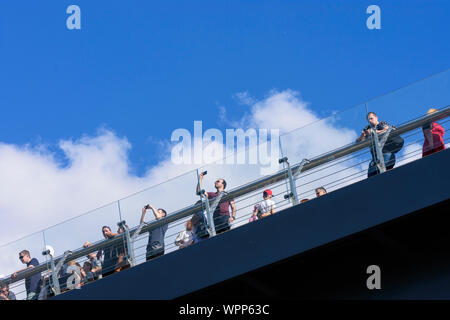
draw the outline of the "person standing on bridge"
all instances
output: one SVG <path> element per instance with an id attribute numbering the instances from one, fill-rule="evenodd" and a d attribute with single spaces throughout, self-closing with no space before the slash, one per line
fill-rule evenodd
<path id="1" fill-rule="evenodd" d="M 233 199 L 227 200 L 225 201 L 221 199 L 217 205 L 214 211 L 213 216 L 214 223 L 217 234 L 227 231 L 231 228 L 230 224 L 236 220 L 236 207 Z M 224 190 L 226 187 L 226 182 L 223 178 L 219 178 L 215 183 L 216 192 L 205 192 L 204 195 L 209 199 L 210 206 L 217 197 L 221 197 L 225 195 Z M 202 189 L 202 182 L 205 172 L 204 172 L 199 175 L 199 180 L 196 192 L 199 196 Z M 232 210 L 232 214 L 230 217 L 229 206 Z"/>
<path id="2" fill-rule="evenodd" d="M 165 234 L 168 228 L 167 224 L 158 227 L 150 231 L 149 234 L 148 244 L 146 250 L 146 261 L 150 260 L 163 255 L 165 251 L 165 245 L 164 240 Z M 149 204 L 142 208 L 142 213 L 140 221 L 141 224 L 144 223 L 145 215 L 147 210 L 151 209 L 152 210 L 156 220 L 158 220 L 166 217 L 167 213 L 163 208 L 156 209 L 153 205 Z"/>
<path id="3" fill-rule="evenodd" d="M 388 131 L 390 129 L 395 130 L 396 128 L 384 121 L 379 121 L 377 115 L 373 112 L 369 112 L 367 115 L 367 119 L 369 123 L 362 131 L 361 136 L 357 138 L 357 141 L 363 141 L 371 137 L 371 135 L 374 131 L 381 139 L 380 135 Z M 382 155 L 384 162 L 386 171 L 391 170 L 395 165 L 396 160 L 395 153 L 401 149 L 403 145 L 403 139 L 399 136 L 392 139 L 389 136 L 382 149 Z M 380 173 L 379 169 L 377 165 L 377 155 L 373 142 L 370 148 L 372 159 L 369 165 L 368 172 L 368 177 L 376 175 Z"/>
<path id="4" fill-rule="evenodd" d="M 427 124 L 422 127 L 425 140 L 423 146 L 422 157 L 424 157 L 440 151 L 445 149 L 445 146 L 443 138 L 445 131 L 441 125 L 436 122 L 432 122 Z M 428 110 L 427 115 L 432 113 L 437 112 L 437 109 L 432 108 Z"/>
<path id="5" fill-rule="evenodd" d="M 115 245 L 109 245 L 109 246 L 103 249 L 103 254 L 102 273 L 102 277 L 105 277 L 114 273 L 115 272 L 115 268 L 118 258 L 117 246 Z M 118 234 L 112 232 L 110 227 L 108 226 L 103 226 L 102 228 L 102 232 L 105 239 L 111 239 L 117 235 Z"/>
<path id="6" fill-rule="evenodd" d="M 266 189 L 263 193 L 263 198 L 264 200 L 256 205 L 254 207 L 253 217 L 257 217 L 257 219 L 261 219 L 266 217 L 275 213 L 275 209 L 276 207 L 275 203 L 272 199 L 272 192 L 270 189 Z"/>
<path id="7" fill-rule="evenodd" d="M 88 259 L 88 261 L 91 265 L 91 271 L 93 275 L 95 280 L 100 279 L 102 276 L 102 265 L 100 259 L 96 256 L 100 255 L 97 252 L 97 255 L 93 252 L 86 256 Z M 85 248 L 91 246 L 90 242 L 86 241 L 83 246 Z"/>
<path id="8" fill-rule="evenodd" d="M 31 276 L 25 279 L 25 284 L 27 295 L 27 300 L 37 300 L 38 297 L 41 290 L 41 272 Z M 24 250 L 19 253 L 19 258 L 22 263 L 27 265 L 27 268 L 18 271 L 14 273 L 11 277 L 13 279 L 17 277 L 17 274 L 23 271 L 31 269 L 39 266 L 39 261 L 35 258 L 31 258 L 29 250 Z"/>

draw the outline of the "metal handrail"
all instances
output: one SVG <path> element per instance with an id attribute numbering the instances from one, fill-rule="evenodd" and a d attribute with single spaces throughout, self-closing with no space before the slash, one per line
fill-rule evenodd
<path id="1" fill-rule="evenodd" d="M 370 146 L 372 140 L 368 140 L 357 142 L 347 145 L 311 159 L 306 164 L 302 163 L 297 164 L 291 167 L 292 172 L 300 171 L 305 172 L 326 163 L 343 157 Z M 234 189 L 222 197 L 223 201 L 230 200 L 273 184 L 282 180 L 286 179 L 287 169 L 283 169 L 275 174 L 261 178 Z M 395 130 L 390 133 L 391 136 L 400 135 L 418 128 L 428 123 L 443 119 L 444 118 L 450 116 L 450 106 L 446 106 L 437 112 L 427 115 L 421 117 L 401 125 Z M 147 224 L 141 228 L 140 233 L 145 233 L 156 229 L 166 224 L 176 221 L 203 210 L 201 202 L 197 204 L 181 209 L 166 217 Z M 75 250 L 66 260 L 74 260 L 107 247 L 116 245 L 125 240 L 125 234 L 121 234 L 109 239 L 102 240 L 86 248 Z M 2 279 L 1 283 L 13 283 L 49 269 L 47 261 L 34 268 L 20 272 L 13 280 L 10 276 L 6 278 Z M 135 227 L 130 230 L 130 236 L 132 237 L 139 227 Z M 56 265 L 62 259 L 62 255 L 54 260 Z"/>

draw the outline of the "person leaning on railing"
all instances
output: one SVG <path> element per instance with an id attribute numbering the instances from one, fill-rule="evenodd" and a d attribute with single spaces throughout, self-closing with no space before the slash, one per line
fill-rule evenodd
<path id="1" fill-rule="evenodd" d="M 111 245 L 103 249 L 103 257 L 102 272 L 102 276 L 107 276 L 112 274 L 115 272 L 115 268 L 118 258 L 118 254 L 117 249 L 115 245 Z M 105 239 L 110 239 L 117 235 L 117 233 L 112 233 L 111 228 L 108 226 L 103 226 L 102 228 L 102 232 Z"/>
<path id="2" fill-rule="evenodd" d="M 165 224 L 149 232 L 149 237 L 147 246 L 146 251 L 146 261 L 148 261 L 164 254 L 165 250 L 165 245 L 164 240 L 165 234 L 168 228 L 168 224 Z M 140 221 L 141 224 L 144 223 L 145 216 L 146 214 L 146 210 L 151 209 L 157 221 L 158 220 L 166 217 L 167 213 L 163 208 L 156 209 L 153 205 L 149 204 L 142 208 L 142 213 Z"/>
<path id="3" fill-rule="evenodd" d="M 377 115 L 373 112 L 369 112 L 367 115 L 367 119 L 370 124 L 363 129 L 360 137 L 358 137 L 356 141 L 362 141 L 368 139 L 371 135 L 373 129 L 378 136 L 386 132 L 391 127 L 394 131 L 396 128 L 384 121 L 379 121 Z M 397 141 L 388 139 L 385 144 L 382 150 L 382 154 L 386 170 L 391 170 L 395 165 L 396 160 L 395 153 L 399 151 L 403 145 L 403 143 L 400 145 L 396 143 Z M 369 165 L 368 173 L 368 177 L 376 175 L 380 173 L 377 163 L 376 158 L 377 160 L 376 151 L 374 146 L 372 143 L 370 150 L 372 156 L 372 160 Z M 396 140 L 399 139 L 403 141 L 399 136 Z"/>
<path id="4" fill-rule="evenodd" d="M 40 292 L 42 283 L 41 278 L 41 272 L 31 276 L 25 279 L 25 284 L 27 295 L 27 300 L 37 300 Z M 22 263 L 27 265 L 27 268 L 16 271 L 11 277 L 12 279 L 16 278 L 18 273 L 39 266 L 39 261 L 35 258 L 31 258 L 29 250 L 24 250 L 19 253 L 19 258 Z"/>
<path id="5" fill-rule="evenodd" d="M 100 254 L 96 254 L 92 252 L 86 256 L 89 260 L 90 265 L 91 263 L 91 268 L 90 272 L 92 272 L 95 281 L 101 277 L 102 269 L 102 265 L 100 260 L 97 256 Z M 92 245 L 88 241 L 84 243 L 83 247 L 86 248 Z"/>
<path id="6" fill-rule="evenodd" d="M 440 151 L 445 149 L 445 146 L 443 138 L 445 131 L 441 125 L 436 122 L 425 124 L 422 128 L 425 140 L 424 141 L 422 153 L 422 157 L 424 157 Z M 436 109 L 432 108 L 428 110 L 427 115 L 439 111 Z"/>

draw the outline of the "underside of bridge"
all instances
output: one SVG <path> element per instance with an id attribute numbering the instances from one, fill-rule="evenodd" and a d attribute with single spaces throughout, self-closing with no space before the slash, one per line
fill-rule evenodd
<path id="1" fill-rule="evenodd" d="M 220 300 L 225 297 L 243 299 L 359 299 L 450 299 L 450 232 L 449 199 L 395 220 L 295 256 L 184 296 L 180 299 Z M 373 264 L 379 266 L 381 290 L 369 290 L 366 283 L 373 272 L 366 269 Z"/>

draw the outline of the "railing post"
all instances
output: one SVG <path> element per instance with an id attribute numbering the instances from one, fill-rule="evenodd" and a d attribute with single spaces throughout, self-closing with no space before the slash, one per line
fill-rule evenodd
<path id="1" fill-rule="evenodd" d="M 279 159 L 279 163 L 286 163 L 287 167 L 288 174 L 289 180 L 290 190 L 290 194 L 285 196 L 286 200 L 288 198 L 292 198 L 293 204 L 294 205 L 298 204 L 298 197 L 295 186 L 292 173 L 289 162 L 287 157 L 283 157 L 285 158 Z"/>
<path id="2" fill-rule="evenodd" d="M 302 171 L 304 166 L 312 161 L 309 161 L 311 160 L 305 158 L 305 159 L 302 160 L 299 166 L 292 174 L 293 178 L 294 177 L 298 175 L 301 174 Z"/>
<path id="3" fill-rule="evenodd" d="M 54 292 L 55 296 L 61 294 L 59 283 L 58 274 L 64 263 L 66 259 L 73 252 L 69 251 L 65 251 L 62 258 L 61 258 L 56 266 L 55 266 L 54 262 L 53 255 L 48 252 L 46 253 L 50 256 L 52 275 L 52 284 L 51 288 Z"/>
<path id="4" fill-rule="evenodd" d="M 131 236 L 131 240 L 134 244 L 134 242 L 137 238 L 139 235 L 141 231 L 144 226 L 144 225 L 148 224 L 146 222 L 142 222 L 138 227 L 137 230 L 134 231 L 133 236 Z"/>
<path id="5" fill-rule="evenodd" d="M 131 239 L 129 229 L 127 225 L 124 225 L 125 232 L 126 236 L 128 254 L 128 258 L 130 266 L 130 267 L 134 267 L 136 264 L 134 252 L 134 248 L 133 248 Z"/>
<path id="6" fill-rule="evenodd" d="M 61 293 L 59 284 L 58 275 L 57 276 L 58 271 L 56 269 L 52 255 L 50 255 L 51 268 L 52 272 L 52 284 L 53 284 L 52 288 L 53 290 L 55 295 L 59 295 Z"/>
<path id="7" fill-rule="evenodd" d="M 376 164 L 380 173 L 382 173 L 386 172 L 386 166 L 385 168 L 384 158 L 382 152 L 382 146 L 381 146 L 378 138 L 378 134 L 376 132 L 376 128 L 372 128 L 371 133 L 372 131 L 373 143 L 375 147 L 376 155 Z"/>
<path id="8" fill-rule="evenodd" d="M 211 209 L 208 197 L 205 195 L 204 194 L 205 190 L 201 190 L 202 196 L 203 198 L 204 196 L 207 212 L 207 214 L 208 226 L 210 230 L 211 236 L 215 236 L 216 234 L 215 224 L 214 222 L 213 213 L 211 210 Z"/>
<path id="9" fill-rule="evenodd" d="M 202 203 L 204 198 L 206 206 L 207 213 L 207 217 L 208 227 L 210 234 L 210 236 L 216 236 L 216 232 L 215 225 L 213 217 L 213 213 L 211 211 L 209 200 L 207 196 L 206 194 L 205 196 L 205 190 L 201 189 L 202 190 L 199 190 L 200 195 L 199 193 L 200 198 L 202 201 Z M 197 173 L 198 185 L 200 188 L 200 185 L 198 169 L 197 168 Z"/>
<path id="10" fill-rule="evenodd" d="M 132 239 L 131 239 L 129 227 L 126 225 L 126 221 L 124 220 L 118 223 L 119 228 L 120 227 L 124 229 L 126 241 L 127 251 L 128 252 L 127 257 L 128 262 L 130 265 L 130 267 L 134 267 L 136 264 L 135 256 L 134 253 L 134 249 L 132 243 Z"/>

